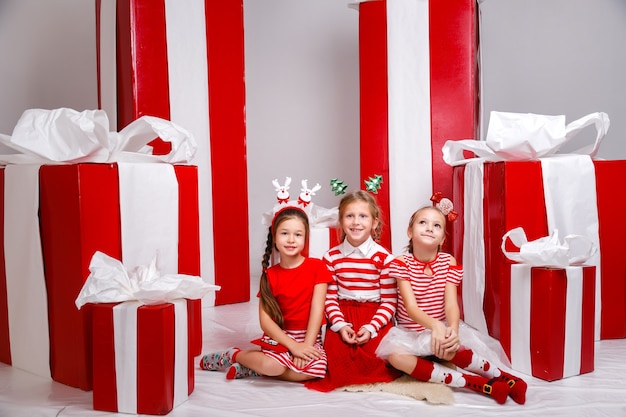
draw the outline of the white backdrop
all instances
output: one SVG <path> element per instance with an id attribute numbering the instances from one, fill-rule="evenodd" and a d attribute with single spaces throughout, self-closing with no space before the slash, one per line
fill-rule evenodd
<path id="1" fill-rule="evenodd" d="M 626 0 L 480 0 L 481 24 L 480 42 L 482 54 L 482 93 L 484 138 L 490 110 L 558 115 L 566 115 L 568 123 L 592 112 L 601 111 L 609 115 L 611 125 L 598 156 L 607 159 L 626 159 L 626 147 L 623 140 L 626 135 L 626 83 L 623 75 L 626 65 Z M 562 151 L 577 149 L 582 142 L 588 143 L 596 137 L 592 127 L 577 135 Z"/>
<path id="2" fill-rule="evenodd" d="M 348 8 L 348 2 L 333 0 L 244 0 L 246 76 L 249 218 L 226 221 L 248 221 L 250 226 L 249 249 L 253 282 L 260 271 L 260 260 L 266 232 L 261 225 L 261 215 L 273 205 L 276 197 L 270 180 L 292 176 L 292 195 L 298 194 L 300 179 L 308 179 L 310 185 L 318 182 L 324 187 L 315 198 L 316 203 L 325 207 L 335 206 L 339 200 L 329 191 L 328 180 L 338 176 L 354 187 L 359 187 L 358 11 Z M 626 147 L 622 143 L 626 105 L 626 85 L 621 74 L 626 66 L 626 3 L 622 0 L 485 0 L 480 2 L 481 15 L 482 83 L 481 97 L 486 123 L 489 110 L 559 114 L 566 114 L 569 121 L 595 111 L 604 111 L 610 115 L 612 125 L 599 154 L 608 159 L 626 159 Z M 0 133 L 9 134 L 24 109 L 69 107 L 81 110 L 97 107 L 94 2 L 81 0 L 0 0 L 0 106 Z"/>

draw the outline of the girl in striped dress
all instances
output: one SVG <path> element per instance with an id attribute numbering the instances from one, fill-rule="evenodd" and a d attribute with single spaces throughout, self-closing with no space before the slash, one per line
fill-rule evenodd
<path id="1" fill-rule="evenodd" d="M 492 339 L 479 333 L 460 320 L 460 311 L 457 299 L 457 286 L 462 282 L 463 270 L 451 255 L 439 251 L 445 236 L 446 216 L 440 208 L 428 206 L 416 211 L 410 219 L 408 230 L 409 242 L 408 253 L 399 257 L 391 264 L 390 275 L 396 279 L 400 296 L 397 314 L 397 326 L 389 332 L 378 348 L 377 355 L 388 360 L 393 367 L 422 381 L 439 382 L 453 387 L 466 388 L 486 394 L 502 404 L 509 396 L 518 403 L 524 404 L 527 385 L 523 380 L 506 372 L 484 356 L 499 355 L 499 362 L 508 362 L 499 344 Z M 440 364 L 441 360 L 450 362 L 459 368 L 470 372 L 461 372 Z"/>
<path id="2" fill-rule="evenodd" d="M 324 305 L 328 283 L 333 280 L 322 260 L 304 257 L 303 252 L 308 243 L 309 233 L 308 217 L 303 210 L 295 206 L 287 206 L 277 212 L 268 233 L 266 249 L 262 263 L 264 271 L 260 280 L 259 318 L 263 336 L 252 343 L 260 345 L 262 349 L 242 350 L 235 348 L 203 355 L 199 365 L 202 369 L 215 371 L 220 370 L 226 371 L 226 379 L 233 379 L 263 375 L 283 380 L 299 382 L 325 377 L 327 362 L 321 339 L 321 330 L 324 319 Z M 274 248 L 280 253 L 280 263 L 269 267 L 270 259 Z"/>
<path id="3" fill-rule="evenodd" d="M 390 367 L 374 353 L 380 341 L 391 327 L 397 304 L 397 293 L 395 280 L 389 276 L 389 263 L 395 258 L 377 242 L 382 228 L 379 209 L 373 195 L 361 190 L 346 194 L 340 202 L 338 209 L 339 222 L 342 233 L 342 243 L 328 251 L 323 258 L 332 274 L 334 280 L 328 287 L 325 306 L 326 314 L 329 322 L 325 335 L 324 347 L 328 355 L 328 373 L 324 379 L 307 382 L 305 386 L 320 391 L 328 391 L 347 385 L 391 381 L 402 374 Z"/>

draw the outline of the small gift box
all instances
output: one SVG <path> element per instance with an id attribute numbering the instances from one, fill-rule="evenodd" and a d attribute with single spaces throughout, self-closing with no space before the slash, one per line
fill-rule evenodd
<path id="1" fill-rule="evenodd" d="M 511 335 L 509 355 L 513 369 L 548 381 L 552 381 L 594 371 L 594 361 L 595 266 L 581 266 L 561 268 L 532 267 L 524 264 L 513 264 L 511 268 Z"/>
<path id="2" fill-rule="evenodd" d="M 595 266 L 580 265 L 595 253 L 595 247 L 588 238 L 578 235 L 567 235 L 561 243 L 556 230 L 552 235 L 529 242 L 522 228 L 517 228 L 505 233 L 501 246 L 506 258 L 519 263 L 510 265 L 510 340 L 500 340 L 510 358 L 512 369 L 549 381 L 594 371 L 595 288 Z M 506 244 L 509 237 L 520 252 L 506 251 Z"/>
<path id="3" fill-rule="evenodd" d="M 93 409 L 97 410 L 136 414 L 163 415 L 168 413 L 187 399 L 194 389 L 194 356 L 189 353 L 187 325 L 187 300 L 177 300 L 170 303 L 148 306 L 136 301 L 130 301 L 117 304 L 93 304 L 92 309 L 93 349 L 94 364 L 93 369 Z"/>
<path id="4" fill-rule="evenodd" d="M 76 301 L 76 306 L 80 308 L 89 302 L 92 311 L 93 349 L 93 408 L 98 410 L 138 414 L 165 415 L 186 399 L 194 390 L 194 355 L 189 344 L 190 328 L 188 299 L 197 299 L 220 287 L 205 283 L 197 277 L 182 275 L 160 275 L 156 267 L 156 261 L 128 272 L 119 261 L 97 251 L 90 264 L 91 273 Z"/>

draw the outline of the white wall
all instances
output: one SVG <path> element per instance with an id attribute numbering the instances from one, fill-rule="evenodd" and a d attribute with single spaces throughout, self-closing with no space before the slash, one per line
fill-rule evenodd
<path id="1" fill-rule="evenodd" d="M 608 159 L 626 159 L 624 140 L 626 136 L 626 42 L 626 0 L 482 0 L 480 6 L 481 17 L 482 91 L 484 138 L 490 110 L 558 115 L 566 115 L 568 123 L 592 112 L 602 111 L 608 114 L 611 125 L 597 156 Z M 594 140 L 594 128 L 588 128 L 576 136 L 572 144 L 563 147 L 564 153 Z"/>
<path id="2" fill-rule="evenodd" d="M 312 200 L 318 205 L 329 208 L 337 205 L 339 199 L 330 191 L 329 180 L 338 177 L 355 187 L 359 187 L 359 116 L 358 11 L 348 8 L 348 1 L 326 0 L 245 0 L 244 5 L 245 25 L 246 105 L 247 128 L 250 247 L 252 282 L 257 278 L 261 270 L 260 261 L 265 248 L 267 228 L 261 225 L 262 213 L 271 210 L 276 201 L 276 194 L 271 182 L 276 177 L 282 184 L 286 176 L 292 176 L 291 197 L 296 199 L 300 191 L 300 181 L 307 178 L 310 186 L 319 183 L 323 187 Z"/>
<path id="3" fill-rule="evenodd" d="M 95 14 L 93 1 L 75 0 L 0 0 L 0 133 L 10 135 L 16 123 L 24 110 L 31 108 L 42 108 L 49 109 L 68 107 L 81 110 L 97 108 L 97 86 L 95 36 Z"/>
<path id="4" fill-rule="evenodd" d="M 250 255 L 253 280 L 258 276 L 266 231 L 261 225 L 261 214 L 273 207 L 275 196 L 270 180 L 290 176 L 294 179 L 292 195 L 297 195 L 301 178 L 324 186 L 315 199 L 323 207 L 334 207 L 339 200 L 330 192 L 328 181 L 336 176 L 358 187 L 359 171 L 358 11 L 348 8 L 348 1 L 328 0 L 244 0 L 246 77 Z M 481 2 L 483 104 L 485 112 L 495 110 L 567 115 L 568 122 L 593 111 L 606 111 L 611 119 L 611 127 L 599 155 L 611 159 L 626 159 L 626 149 L 621 140 L 625 133 L 626 85 L 622 74 L 626 65 L 626 3 L 622 0 L 485 0 Z M 22 111 L 32 107 L 90 109 L 97 106 L 94 14 L 94 2 L 82 0 L 0 0 L 0 133 L 10 134 Z"/>

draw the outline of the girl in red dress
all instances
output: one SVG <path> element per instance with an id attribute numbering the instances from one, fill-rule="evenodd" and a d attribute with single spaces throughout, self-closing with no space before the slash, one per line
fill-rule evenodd
<path id="1" fill-rule="evenodd" d="M 309 235 L 309 224 L 307 214 L 297 206 L 286 206 L 277 212 L 269 229 L 266 248 L 262 263 L 263 267 L 260 283 L 259 319 L 264 335 L 253 343 L 260 345 L 262 349 L 244 350 L 234 348 L 205 355 L 200 362 L 201 369 L 216 371 L 226 371 L 226 379 L 232 379 L 262 375 L 283 380 L 300 382 L 325 377 L 327 361 L 321 338 L 321 328 L 324 321 L 324 305 L 328 283 L 333 280 L 322 260 L 305 257 L 302 252 L 307 247 Z M 274 249 L 280 254 L 280 263 L 269 267 L 271 256 Z"/>

